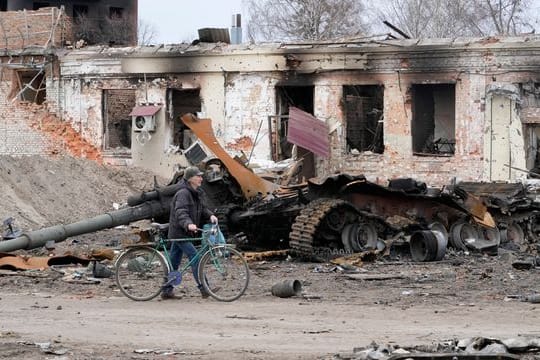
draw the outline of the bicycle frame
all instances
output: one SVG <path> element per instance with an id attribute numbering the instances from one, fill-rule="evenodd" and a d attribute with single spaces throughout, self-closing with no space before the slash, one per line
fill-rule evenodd
<path id="1" fill-rule="evenodd" d="M 206 252 L 212 249 L 212 246 L 209 240 L 209 234 L 216 229 L 213 228 L 208 230 L 199 229 L 202 233 L 202 237 L 186 238 L 174 239 L 170 239 L 163 237 L 160 230 L 156 235 L 158 239 L 155 248 L 164 258 L 168 267 L 169 272 L 176 271 L 183 275 L 188 269 L 199 261 Z M 195 256 L 191 259 L 187 259 L 190 260 L 178 270 L 172 268 L 171 260 L 169 251 L 166 246 L 175 242 L 201 242 L 201 245 L 197 249 Z"/>
<path id="2" fill-rule="evenodd" d="M 216 224 L 212 229 L 203 229 L 201 237 L 174 239 L 167 239 L 163 233 L 164 227 L 158 225 L 152 233 L 154 241 L 150 243 L 131 245 L 120 254 L 115 262 L 116 271 L 115 275 L 117 284 L 121 292 L 132 300 L 141 301 L 151 300 L 161 292 L 165 286 L 177 286 L 181 283 L 183 274 L 191 267 L 197 267 L 193 274 L 199 277 L 197 281 L 208 294 L 219 301 L 233 301 L 239 298 L 246 290 L 249 282 L 249 267 L 242 254 L 231 245 L 226 243 L 221 233 L 213 230 L 218 229 Z M 170 243 L 179 242 L 200 242 L 201 242 L 192 258 L 178 270 L 172 268 L 171 254 L 168 248 Z"/>

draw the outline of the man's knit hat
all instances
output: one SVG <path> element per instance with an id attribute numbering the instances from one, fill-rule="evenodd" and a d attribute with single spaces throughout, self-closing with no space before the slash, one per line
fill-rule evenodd
<path id="1" fill-rule="evenodd" d="M 199 168 L 195 166 L 192 166 L 185 169 L 184 172 L 183 178 L 186 180 L 188 180 L 193 177 L 198 175 L 201 176 L 204 174 Z"/>

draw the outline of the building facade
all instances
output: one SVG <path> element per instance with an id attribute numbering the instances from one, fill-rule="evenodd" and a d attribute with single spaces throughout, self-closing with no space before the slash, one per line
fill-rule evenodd
<path id="1" fill-rule="evenodd" d="M 179 120 L 181 114 L 192 113 L 212 119 L 214 131 L 222 146 L 232 154 L 248 157 L 252 166 L 282 161 L 293 156 L 304 158 L 303 176 L 307 178 L 340 172 L 365 175 L 368 179 L 381 183 L 395 177 L 412 177 L 432 185 L 446 185 L 455 178 L 466 181 L 516 181 L 538 172 L 538 126 L 540 122 L 540 37 L 531 36 L 511 38 L 406 40 L 389 40 L 342 43 L 235 45 L 202 43 L 171 46 L 115 48 L 95 47 L 58 52 L 45 75 L 47 108 L 78 131 L 81 136 L 101 150 L 107 162 L 139 165 L 167 177 L 173 173 L 175 166 L 190 164 L 185 153 L 196 140 Z M 288 142 L 289 111 L 293 107 L 313 115 L 328 127 L 329 155 L 323 157 Z M 147 107 L 153 112 L 147 122 L 136 122 L 141 113 L 132 111 L 140 106 Z"/>

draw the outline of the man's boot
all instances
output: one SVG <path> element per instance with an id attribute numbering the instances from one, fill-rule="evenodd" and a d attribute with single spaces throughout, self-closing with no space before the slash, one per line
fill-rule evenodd
<path id="1" fill-rule="evenodd" d="M 177 299 L 181 299 L 182 297 L 175 294 L 172 287 L 164 287 L 161 293 L 161 298 L 162 300 Z"/>

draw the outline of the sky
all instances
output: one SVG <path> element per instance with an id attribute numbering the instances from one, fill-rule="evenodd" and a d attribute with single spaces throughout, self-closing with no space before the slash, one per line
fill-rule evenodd
<path id="1" fill-rule="evenodd" d="M 139 19 L 143 20 L 145 23 L 150 24 L 155 28 L 157 35 L 154 42 L 158 44 L 165 43 L 173 43 L 190 42 L 198 38 L 198 29 L 207 27 L 218 28 L 230 28 L 232 24 L 232 15 L 237 14 L 242 14 L 242 21 L 244 21 L 244 15 L 242 12 L 242 0 L 138 0 L 138 9 Z"/>

